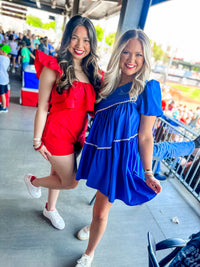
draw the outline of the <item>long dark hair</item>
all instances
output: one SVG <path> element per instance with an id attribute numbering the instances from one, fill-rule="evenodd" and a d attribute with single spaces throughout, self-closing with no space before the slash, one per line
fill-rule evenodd
<path id="1" fill-rule="evenodd" d="M 63 90 L 67 90 L 71 87 L 73 82 L 76 78 L 75 76 L 73 58 L 71 54 L 68 50 L 68 47 L 70 43 L 74 29 L 78 26 L 83 26 L 87 29 L 88 35 L 90 42 L 90 52 L 82 61 L 81 65 L 84 72 L 87 76 L 90 82 L 98 94 L 99 90 L 101 81 L 101 76 L 99 73 L 98 61 L 98 57 L 96 53 L 97 48 L 97 44 L 96 31 L 91 21 L 87 18 L 79 15 L 76 15 L 70 19 L 67 24 L 63 35 L 60 48 L 57 56 L 57 60 L 63 72 L 62 76 L 57 80 L 57 89 L 56 89 L 59 94 L 63 94 Z"/>

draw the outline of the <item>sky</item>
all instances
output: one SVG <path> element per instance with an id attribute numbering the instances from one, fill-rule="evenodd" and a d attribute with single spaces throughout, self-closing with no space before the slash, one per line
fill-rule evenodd
<path id="1" fill-rule="evenodd" d="M 200 0 L 172 0 L 150 7 L 145 26 L 144 30 L 151 40 L 156 41 L 157 44 L 170 45 L 173 52 L 176 56 L 192 62 L 200 62 L 200 30 L 199 32 L 200 24 Z"/>
<path id="2" fill-rule="evenodd" d="M 191 62 L 200 62 L 200 0 L 171 0 L 150 7 L 147 17 L 144 30 L 150 39 L 158 44 L 162 45 L 163 50 L 166 51 L 168 45 L 171 47 L 171 53 L 175 56 Z M 107 31 L 113 32 L 117 31 L 117 27 L 119 16 L 115 16 L 109 20 L 109 27 L 107 27 Z"/>

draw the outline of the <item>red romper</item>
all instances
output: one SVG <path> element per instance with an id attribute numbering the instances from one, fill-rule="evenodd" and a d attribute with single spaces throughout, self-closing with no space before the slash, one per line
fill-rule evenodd
<path id="1" fill-rule="evenodd" d="M 56 85 L 53 87 L 50 99 L 50 108 L 45 127 L 43 132 L 42 139 L 45 145 L 52 155 L 61 156 L 68 155 L 74 153 L 74 145 L 78 143 L 80 144 L 81 148 L 83 147 L 88 123 L 88 117 L 87 113 L 94 111 L 94 106 L 96 94 L 93 86 L 89 83 L 85 83 L 77 81 L 73 81 L 73 86 L 68 89 L 69 90 L 64 90 L 62 95 L 58 94 L 56 90 Z M 35 66 L 38 80 L 44 66 L 45 66 L 58 72 L 61 77 L 62 71 L 57 62 L 57 59 L 38 50 L 37 49 L 35 61 Z"/>

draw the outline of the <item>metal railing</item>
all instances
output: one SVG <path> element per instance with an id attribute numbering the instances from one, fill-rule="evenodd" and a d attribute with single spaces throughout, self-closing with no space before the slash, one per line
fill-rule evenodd
<path id="1" fill-rule="evenodd" d="M 161 161 L 167 168 L 169 172 L 165 173 L 167 177 L 174 176 L 193 194 L 193 195 L 200 203 L 200 149 L 195 149 L 192 154 L 182 157 L 172 158 L 168 158 Z M 177 142 L 190 141 L 195 139 L 199 135 L 188 127 L 182 123 L 167 116 L 162 116 L 164 117 L 157 118 L 154 127 L 153 131 L 155 143 L 160 142 L 166 141 L 173 142 Z"/>

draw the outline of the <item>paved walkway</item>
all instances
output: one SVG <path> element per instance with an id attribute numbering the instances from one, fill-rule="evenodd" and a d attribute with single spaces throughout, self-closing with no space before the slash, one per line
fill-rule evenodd
<path id="1" fill-rule="evenodd" d="M 80 257 L 87 245 L 87 241 L 78 241 L 75 236 L 78 230 L 83 226 L 90 223 L 92 212 L 89 202 L 95 193 L 93 189 L 86 187 L 84 181 L 80 181 L 79 186 L 74 190 L 60 192 L 57 208 L 64 218 L 67 226 L 63 231 L 55 230 L 41 214 L 47 198 L 47 190 L 43 189 L 41 199 L 31 199 L 27 192 L 23 179 L 24 175 L 30 172 L 38 176 L 48 175 L 49 171 L 49 164 L 37 153 L 32 149 L 33 123 L 36 108 L 20 105 L 19 100 L 21 85 L 18 74 L 11 74 L 11 101 L 8 114 L 0 114 L 0 138 L 1 142 L 0 165 L 0 247 L 0 267 L 74 267 L 76 260 Z M 200 225 L 200 205 L 176 179 L 171 178 L 162 183 L 163 189 L 162 193 L 148 203 L 134 207 L 128 207 L 120 201 L 116 201 L 111 210 L 107 230 L 96 252 L 92 267 L 148 267 L 147 248 L 147 232 L 151 231 L 157 241 L 171 237 L 178 237 L 186 239 L 193 233 L 199 231 Z M 180 224 L 175 224 L 170 220 L 177 215 Z"/>

